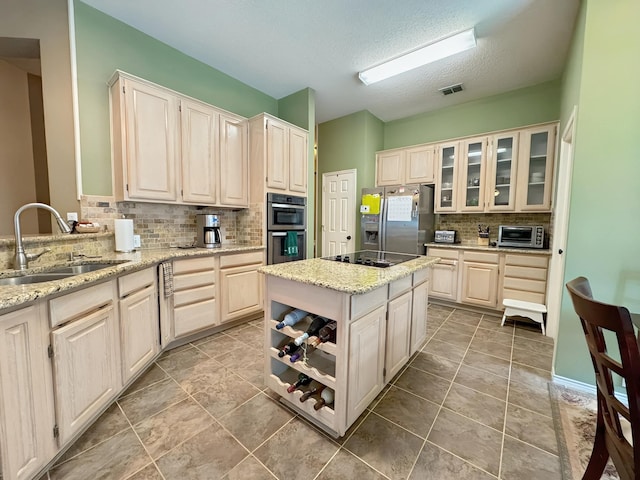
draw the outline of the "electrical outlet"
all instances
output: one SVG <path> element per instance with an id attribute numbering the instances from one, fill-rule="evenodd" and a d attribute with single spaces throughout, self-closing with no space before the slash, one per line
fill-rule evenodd
<path id="1" fill-rule="evenodd" d="M 67 215 L 67 220 L 68 222 L 75 221 L 77 222 L 78 220 L 78 216 L 77 212 L 67 212 L 66 217 Z"/>
<path id="2" fill-rule="evenodd" d="M 141 246 L 141 240 L 140 235 L 134 235 L 133 244 L 134 248 L 140 248 Z"/>

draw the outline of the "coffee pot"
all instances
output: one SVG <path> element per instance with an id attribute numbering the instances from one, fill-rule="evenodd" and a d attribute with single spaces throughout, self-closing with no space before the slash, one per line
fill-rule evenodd
<path id="1" fill-rule="evenodd" d="M 196 225 L 197 231 L 196 244 L 198 247 L 211 248 L 217 248 L 221 246 L 221 238 L 219 220 L 217 215 L 213 214 L 196 214 Z"/>

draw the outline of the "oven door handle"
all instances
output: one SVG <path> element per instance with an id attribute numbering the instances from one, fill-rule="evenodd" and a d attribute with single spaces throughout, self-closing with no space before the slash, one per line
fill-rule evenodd
<path id="1" fill-rule="evenodd" d="M 269 234 L 270 235 L 274 237 L 283 237 L 287 235 L 289 233 L 287 232 L 268 232 Z M 296 231 L 297 236 L 298 235 L 300 235 L 305 232 L 302 231 Z"/>
<path id="2" fill-rule="evenodd" d="M 285 208 L 304 209 L 305 209 L 305 206 L 301 205 L 286 204 L 274 203 L 269 204 L 273 207 Z"/>

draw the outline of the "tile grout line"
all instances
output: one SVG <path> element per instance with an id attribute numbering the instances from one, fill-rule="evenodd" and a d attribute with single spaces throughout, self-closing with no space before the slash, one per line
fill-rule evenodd
<path id="1" fill-rule="evenodd" d="M 515 340 L 515 325 L 513 331 L 511 351 L 511 357 L 509 365 L 509 370 L 507 388 L 507 392 L 503 425 L 502 435 L 502 439 L 500 453 L 500 460 L 499 465 L 498 478 L 501 478 L 502 472 L 503 463 L 504 455 L 504 448 L 506 432 L 507 418 L 508 409 L 509 403 L 509 398 L 511 383 L 511 374 L 513 362 L 513 347 Z"/>
<path id="2" fill-rule="evenodd" d="M 464 354 L 461 359 L 457 369 L 445 394 L 439 408 L 429 429 L 426 435 L 422 445 L 416 458 L 414 461 L 409 473 L 408 477 L 410 477 L 413 472 L 423 450 L 428 440 L 428 438 L 443 408 L 445 402 L 453 385 L 455 377 L 456 377 L 463 363 L 463 361 L 470 347 L 467 347 Z M 474 332 L 474 337 L 477 330 L 482 319 L 482 315 Z M 452 311 L 445 321 L 445 323 L 456 310 L 457 309 L 453 309 Z M 474 467 L 477 468 L 475 464 L 465 460 L 468 463 Z"/>

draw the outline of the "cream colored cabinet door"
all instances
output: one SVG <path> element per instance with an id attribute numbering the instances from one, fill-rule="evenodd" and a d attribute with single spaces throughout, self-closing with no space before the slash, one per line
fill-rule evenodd
<path id="1" fill-rule="evenodd" d="M 457 141 L 452 143 L 438 145 L 438 157 L 435 202 L 434 209 L 436 213 L 453 213 L 457 211 L 458 182 L 459 154 L 460 145 Z"/>
<path id="2" fill-rule="evenodd" d="M 307 132 L 290 127 L 288 143 L 289 145 L 288 151 L 289 171 L 289 191 L 306 194 L 307 190 L 307 160 L 308 156 L 307 149 L 308 136 Z"/>
<path id="3" fill-rule="evenodd" d="M 263 264 L 254 264 L 228 268 L 220 269 L 221 303 L 221 321 L 222 323 L 246 316 L 252 313 L 259 312 L 263 309 L 263 281 L 257 269 Z"/>
<path id="4" fill-rule="evenodd" d="M 495 308 L 497 304 L 498 274 L 498 264 L 481 263 L 464 260 L 462 266 L 462 289 L 461 302 L 493 308 Z"/>
<path id="5" fill-rule="evenodd" d="M 120 317 L 122 360 L 122 373 L 123 383 L 125 383 L 149 364 L 159 351 L 159 326 L 157 294 L 155 284 L 130 295 L 120 300 Z"/>
<path id="6" fill-rule="evenodd" d="M 246 119 L 231 116 L 227 114 L 220 114 L 220 173 L 219 177 L 220 199 L 219 204 L 223 206 L 242 207 L 247 207 L 249 203 L 249 167 L 248 144 L 248 124 Z"/>
<path id="7" fill-rule="evenodd" d="M 218 199 L 216 190 L 218 166 L 218 130 L 219 114 L 214 108 L 196 101 L 185 99 L 181 99 L 180 104 L 181 130 L 181 163 L 182 185 L 182 202 L 206 206 L 216 204 Z"/>
<path id="8" fill-rule="evenodd" d="M 385 337 L 386 335 L 385 320 L 386 306 L 381 306 L 364 316 L 352 321 L 349 327 L 348 373 L 347 416 L 347 424 L 352 424 L 375 398 L 384 386 Z"/>
<path id="9" fill-rule="evenodd" d="M 50 364 L 47 354 L 47 348 L 49 344 L 47 319 L 43 304 L 37 304 L 0 316 L 0 422 L 0 447 L 2 463 L 2 479 L 29 480 L 56 454 L 56 446 L 54 438 L 54 412 L 53 389 Z"/>
<path id="10" fill-rule="evenodd" d="M 393 151 L 381 152 L 376 155 L 376 186 L 387 186 L 400 185 L 404 184 L 404 152 L 400 150 L 395 150 Z"/>
<path id="11" fill-rule="evenodd" d="M 426 281 L 413 288 L 412 310 L 411 331 L 411 342 L 410 355 L 413 355 L 422 346 L 426 339 L 427 325 L 427 308 L 428 298 L 429 282 Z"/>
<path id="12" fill-rule="evenodd" d="M 431 272 L 429 286 L 429 296 L 455 301 L 457 301 L 458 264 L 456 260 L 443 259 L 440 263 L 436 264 L 431 267 Z"/>
<path id="13" fill-rule="evenodd" d="M 523 130 L 520 135 L 520 149 L 518 169 L 516 211 L 535 211 L 546 212 L 551 210 L 551 197 L 553 185 L 553 165 L 555 149 L 555 137 L 557 125 L 552 125 Z"/>
<path id="14" fill-rule="evenodd" d="M 437 149 L 435 145 L 424 145 L 405 149 L 405 167 L 404 184 L 415 184 L 434 183 L 435 179 L 435 167 L 437 155 Z"/>
<path id="15" fill-rule="evenodd" d="M 288 127 L 283 123 L 269 118 L 266 123 L 267 134 L 266 135 L 267 161 L 266 165 L 267 173 L 266 183 L 268 188 L 283 190 L 287 190 L 288 186 L 288 143 L 287 139 Z"/>
<path id="16" fill-rule="evenodd" d="M 486 196 L 486 169 L 487 162 L 486 158 L 488 141 L 487 137 L 481 137 L 466 140 L 461 143 L 459 191 L 459 206 L 458 211 L 467 213 L 472 212 L 481 212 L 485 210 Z"/>
<path id="17" fill-rule="evenodd" d="M 55 384 L 56 414 L 59 430 L 59 441 L 63 445 L 100 412 L 104 406 L 111 402 L 120 390 L 120 353 L 118 337 L 118 327 L 113 305 L 110 304 L 80 319 L 75 320 L 51 332 L 53 351 L 53 365 Z"/>
<path id="18" fill-rule="evenodd" d="M 410 291 L 390 301 L 388 306 L 387 334 L 386 339 L 385 380 L 393 378 L 406 363 L 408 361 L 410 354 L 412 311 L 412 292 Z"/>
<path id="19" fill-rule="evenodd" d="M 519 132 L 511 132 L 493 136 L 491 140 L 490 151 L 491 151 L 488 162 L 487 181 L 487 192 L 486 194 L 488 211 L 503 211 L 510 212 L 515 210 L 516 206 L 516 185 L 519 144 Z"/>
<path id="20" fill-rule="evenodd" d="M 126 177 L 124 198 L 132 200 L 140 200 L 177 202 L 178 198 L 177 158 L 178 116 L 178 99 L 172 92 L 127 78 L 122 81 L 125 109 L 126 154 L 125 161 Z"/>

